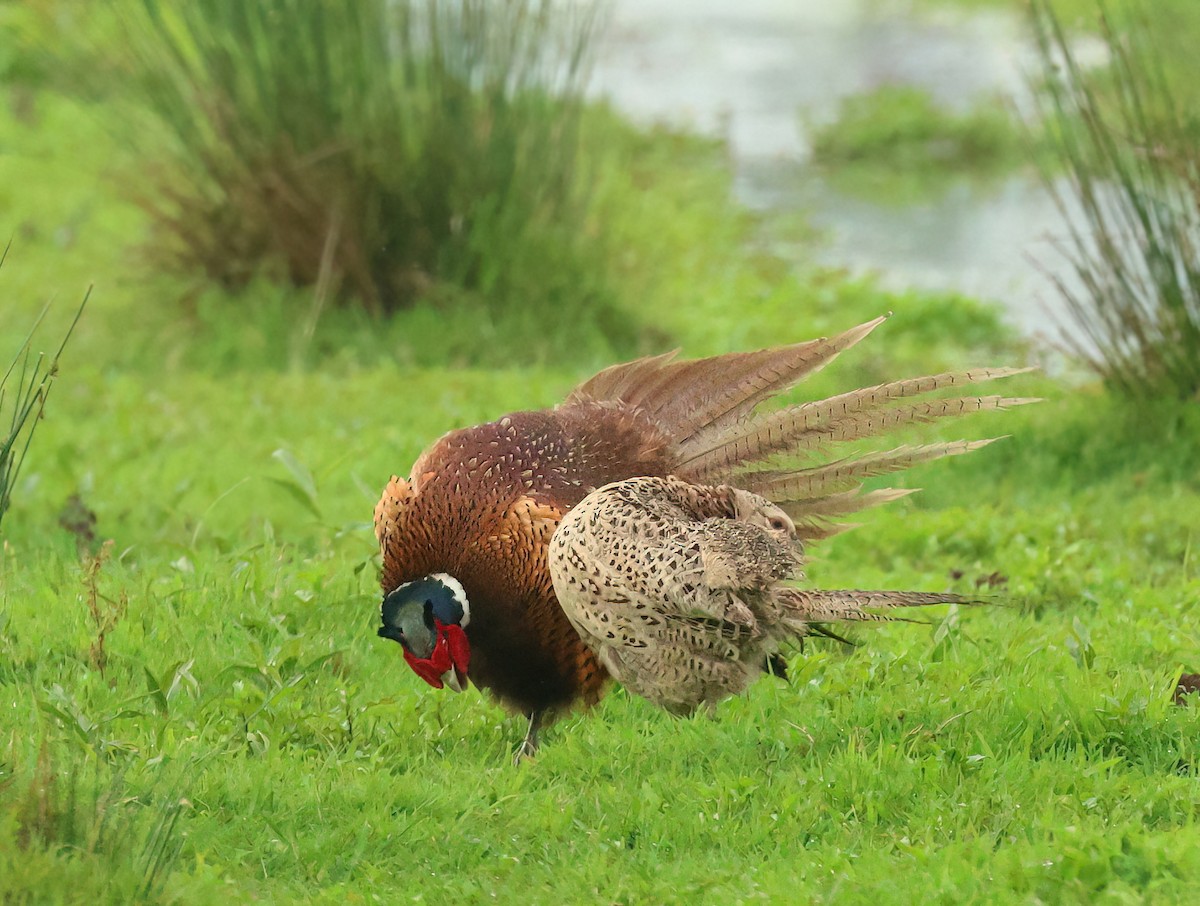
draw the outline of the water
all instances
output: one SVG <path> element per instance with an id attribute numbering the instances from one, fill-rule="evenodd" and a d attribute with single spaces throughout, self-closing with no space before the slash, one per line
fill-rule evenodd
<path id="1" fill-rule="evenodd" d="M 916 12 L 867 0 L 651 0 L 614 0 L 611 26 L 600 46 L 594 88 L 639 122 L 664 122 L 727 138 L 735 173 L 735 191 L 740 202 L 764 212 L 802 210 L 827 238 L 815 254 L 821 262 L 859 272 L 876 272 L 885 287 L 958 291 L 1001 303 L 1011 321 L 1028 334 L 1056 335 L 1062 307 L 1045 268 L 1062 268 L 1052 242 L 1066 233 L 1064 222 L 1035 174 L 1019 173 L 986 187 L 963 180 L 949 185 L 933 199 L 905 207 L 843 194 L 808 169 L 811 126 L 834 119 L 841 99 L 891 83 L 921 86 L 949 109 L 964 109 L 984 99 L 1026 111 L 1031 103 L 1026 74 L 1035 71 L 1035 53 L 1018 17 L 1001 11 L 969 14 Z M 1097 48 L 1082 47 L 1085 58 Z"/>

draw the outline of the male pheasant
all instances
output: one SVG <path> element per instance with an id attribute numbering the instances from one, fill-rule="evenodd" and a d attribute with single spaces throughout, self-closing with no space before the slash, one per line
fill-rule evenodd
<path id="1" fill-rule="evenodd" d="M 756 413 L 759 403 L 788 389 L 867 336 L 885 319 L 880 317 L 835 336 L 778 348 L 678 362 L 670 353 L 611 367 L 584 382 L 553 410 L 516 412 L 491 423 L 448 432 L 418 457 L 407 480 L 393 476 L 375 510 L 375 530 L 383 558 L 380 636 L 398 641 L 411 668 L 434 687 L 462 690 L 468 679 L 531 720 L 522 752 L 534 751 L 540 724 L 577 704 L 590 705 L 601 696 L 610 672 L 579 634 L 558 601 L 547 560 L 551 540 L 564 516 L 593 490 L 627 478 L 675 476 L 689 484 L 727 484 L 772 500 L 792 523 L 798 540 L 813 540 L 837 532 L 836 517 L 902 497 L 908 490 L 861 490 L 863 480 L 944 456 L 968 453 L 990 440 L 945 442 L 828 460 L 830 446 L 874 436 L 901 425 L 971 412 L 1011 407 L 1031 400 L 993 396 L 913 399 L 935 390 L 1018 374 L 1020 369 L 982 369 L 894 381 L 816 401 Z"/>

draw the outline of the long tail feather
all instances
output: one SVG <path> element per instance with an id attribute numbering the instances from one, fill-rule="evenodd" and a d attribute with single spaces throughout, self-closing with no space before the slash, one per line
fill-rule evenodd
<path id="1" fill-rule="evenodd" d="M 837 355 L 859 342 L 886 319 L 882 316 L 835 336 L 768 350 L 721 355 L 692 361 L 674 362 L 670 354 L 607 368 L 575 389 L 564 404 L 614 399 L 642 408 L 669 430 L 683 449 L 696 431 L 722 429 L 747 415 L 760 402 L 791 387 L 833 360 Z"/>
<path id="2" fill-rule="evenodd" d="M 903 608 L 918 607 L 942 604 L 981 604 L 981 600 L 951 593 L 902 592 L 855 590 L 810 591 L 785 587 L 777 592 L 777 600 L 783 607 L 785 623 L 802 632 L 811 623 L 846 622 L 881 622 L 905 619 L 887 612 Z"/>
<path id="3" fill-rule="evenodd" d="M 675 361 L 675 352 L 611 367 L 575 388 L 563 405 L 602 401 L 635 406 L 653 418 L 672 440 L 678 456 L 674 474 L 693 483 L 729 484 L 763 495 L 782 507 L 794 520 L 801 539 L 822 539 L 852 526 L 836 524 L 836 518 L 902 497 L 909 491 L 888 489 L 862 493 L 863 481 L 938 458 L 966 453 L 986 445 L 990 440 L 935 443 L 830 459 L 835 445 L 879 436 L 899 427 L 980 411 L 1001 410 L 1038 401 L 1030 398 L 995 395 L 913 399 L 926 394 L 1009 377 L 1034 369 L 1020 368 L 971 369 L 893 381 L 755 415 L 754 410 L 763 401 L 790 388 L 869 335 L 885 318 L 880 316 L 835 336 L 773 349 L 717 356 L 691 361 Z M 806 467 L 788 458 L 803 456 Z"/>
<path id="4" fill-rule="evenodd" d="M 792 518 L 796 528 L 797 537 L 804 541 L 816 541 L 825 539 L 857 527 L 858 523 L 835 522 L 834 519 L 900 499 L 916 492 L 916 488 L 883 488 L 861 494 L 858 489 L 816 497 L 802 498 L 798 500 L 781 500 L 777 503 Z"/>
<path id="5" fill-rule="evenodd" d="M 849 458 L 806 469 L 751 472 L 737 478 L 738 485 L 778 503 L 792 503 L 857 489 L 865 479 L 900 471 L 922 463 L 949 456 L 965 454 L 981 448 L 1001 438 L 991 438 L 972 441 L 955 441 L 921 445 L 905 445 L 888 451 L 866 454 L 857 458 Z"/>
<path id="6" fill-rule="evenodd" d="M 1001 378 L 1023 373 L 1029 369 L 995 369 L 952 373 L 885 384 L 752 417 L 723 430 L 709 429 L 684 445 L 680 473 L 696 480 L 721 478 L 744 464 L 760 461 L 775 454 L 818 450 L 829 444 L 856 440 L 881 434 L 900 426 L 981 411 L 1004 409 L 1038 401 L 1032 398 L 992 396 L 935 399 L 901 406 L 888 406 L 897 400 L 955 384 Z"/>
<path id="7" fill-rule="evenodd" d="M 824 496 L 785 501 L 785 510 L 790 511 L 788 515 L 807 517 L 833 517 L 846 515 L 897 500 L 916 492 L 916 488 L 884 488 L 861 494 L 856 490 L 829 494 Z"/>

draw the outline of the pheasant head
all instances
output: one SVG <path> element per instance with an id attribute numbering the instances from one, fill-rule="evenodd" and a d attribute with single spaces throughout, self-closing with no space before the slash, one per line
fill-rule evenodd
<path id="1" fill-rule="evenodd" d="M 405 659 L 417 675 L 436 688 L 448 687 L 461 692 L 467 683 L 470 650 L 465 631 L 470 619 L 470 606 L 464 588 L 458 580 L 446 573 L 435 573 L 417 580 L 404 583 L 385 595 L 381 608 L 381 624 L 377 635 L 396 641 L 402 646 Z"/>

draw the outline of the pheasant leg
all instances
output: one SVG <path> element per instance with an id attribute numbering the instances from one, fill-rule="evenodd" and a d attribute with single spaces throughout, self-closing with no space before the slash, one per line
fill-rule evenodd
<path id="1" fill-rule="evenodd" d="M 544 710 L 534 710 L 529 715 L 529 726 L 524 739 L 518 748 L 514 758 L 514 764 L 520 764 L 523 759 L 535 756 L 539 744 L 538 733 L 541 726 L 544 714 Z"/>

